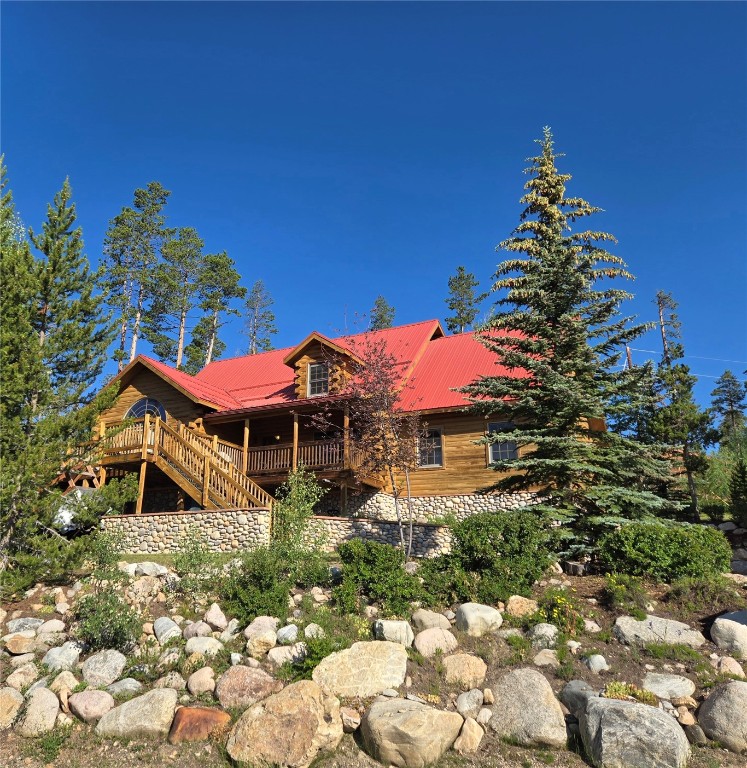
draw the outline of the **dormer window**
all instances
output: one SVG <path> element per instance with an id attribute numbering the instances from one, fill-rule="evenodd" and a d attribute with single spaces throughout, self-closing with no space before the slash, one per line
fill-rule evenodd
<path id="1" fill-rule="evenodd" d="M 325 363 L 310 363 L 308 366 L 308 397 L 323 396 L 329 394 L 329 366 Z"/>

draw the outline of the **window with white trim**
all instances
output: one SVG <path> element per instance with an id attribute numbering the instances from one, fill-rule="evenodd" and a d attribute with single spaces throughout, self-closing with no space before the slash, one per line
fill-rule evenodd
<path id="1" fill-rule="evenodd" d="M 313 397 L 327 395 L 329 392 L 329 366 L 325 363 L 310 363 L 308 367 L 308 396 Z"/>
<path id="2" fill-rule="evenodd" d="M 497 440 L 488 444 L 489 463 L 500 461 L 512 460 L 518 458 L 518 447 L 515 440 Z M 514 424 L 510 422 L 490 422 L 487 431 L 489 436 L 495 435 L 504 432 L 510 432 L 514 430 Z"/>
<path id="3" fill-rule="evenodd" d="M 442 427 L 424 429 L 418 439 L 418 467 L 439 467 L 443 466 L 443 452 Z"/>
<path id="4" fill-rule="evenodd" d="M 125 418 L 142 418 L 147 414 L 166 420 L 166 411 L 162 404 L 157 400 L 145 397 L 134 403 L 127 412 Z"/>

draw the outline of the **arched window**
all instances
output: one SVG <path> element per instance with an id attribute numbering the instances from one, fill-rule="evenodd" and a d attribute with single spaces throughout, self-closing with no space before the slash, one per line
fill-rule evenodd
<path id="1" fill-rule="evenodd" d="M 162 404 L 157 400 L 145 397 L 139 400 L 131 406 L 126 415 L 126 418 L 140 418 L 144 417 L 146 413 L 152 416 L 160 417 L 162 420 L 166 420 L 166 412 Z"/>

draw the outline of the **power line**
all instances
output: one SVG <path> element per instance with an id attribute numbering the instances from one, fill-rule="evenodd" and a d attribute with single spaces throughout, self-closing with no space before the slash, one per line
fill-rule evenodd
<path id="1" fill-rule="evenodd" d="M 736 363 L 747 365 L 747 361 L 743 360 L 734 360 L 708 357 L 686 354 L 682 357 L 714 361 Z M 655 354 L 659 354 L 659 350 L 651 350 L 629 347 L 633 351 Z"/>

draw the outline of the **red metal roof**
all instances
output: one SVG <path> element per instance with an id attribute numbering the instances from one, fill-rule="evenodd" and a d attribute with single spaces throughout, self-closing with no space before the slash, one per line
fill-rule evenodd
<path id="1" fill-rule="evenodd" d="M 409 384 L 402 405 L 409 410 L 432 410 L 465 406 L 469 403 L 463 394 L 452 390 L 470 383 L 479 377 L 508 372 L 497 361 L 495 354 L 478 342 L 471 332 L 445 337 L 438 321 L 432 320 L 378 331 L 340 337 L 333 340 L 335 344 L 365 358 L 366 344 L 383 340 Z M 143 357 L 149 365 L 197 399 L 214 404 L 219 412 L 259 409 L 299 402 L 295 397 L 293 368 L 282 362 L 296 347 L 288 348 L 212 362 L 195 376 L 176 370 L 165 364 Z M 515 371 L 513 375 L 526 378 L 526 372 Z"/>

